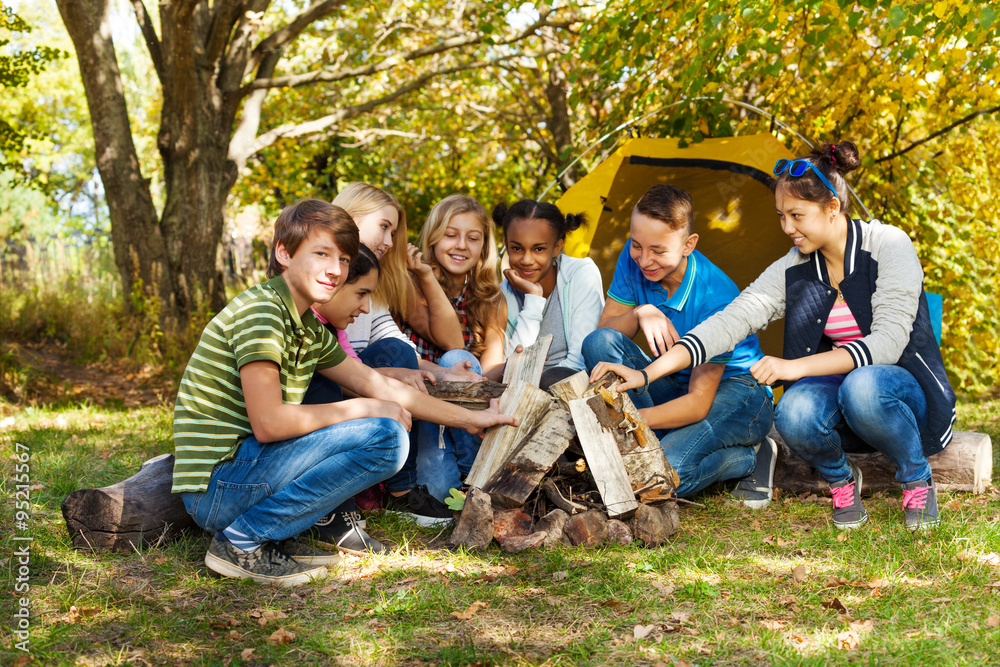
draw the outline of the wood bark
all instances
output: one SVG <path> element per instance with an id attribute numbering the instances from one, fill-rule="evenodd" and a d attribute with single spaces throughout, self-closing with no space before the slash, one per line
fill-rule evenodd
<path id="1" fill-rule="evenodd" d="M 549 334 L 539 339 L 520 353 L 511 354 L 508 358 L 504 369 L 503 382 L 510 383 L 516 380 L 521 380 L 537 387 L 539 384 L 548 352 L 553 336 Z"/>
<path id="2" fill-rule="evenodd" d="M 454 530 L 448 540 L 447 545 L 452 548 L 464 547 L 471 551 L 484 550 L 492 542 L 494 534 L 494 516 L 490 496 L 477 488 L 472 488 L 467 495 L 464 506 Z"/>
<path id="3" fill-rule="evenodd" d="M 984 493 L 991 481 L 993 460 L 991 439 L 987 434 L 956 431 L 950 444 L 943 451 L 928 458 L 936 486 L 943 490 L 966 491 L 976 494 Z M 774 486 L 793 493 L 816 492 L 826 492 L 830 487 L 809 464 L 787 447 L 775 430 L 769 434 L 777 442 L 779 451 L 775 469 Z M 848 453 L 848 458 L 858 466 L 862 473 L 862 492 L 866 494 L 889 489 L 899 489 L 900 485 L 895 479 L 895 469 L 892 463 L 879 452 L 866 453 Z"/>
<path id="4" fill-rule="evenodd" d="M 613 518 L 632 515 L 637 505 L 625 466 L 615 438 L 609 430 L 602 427 L 589 403 L 590 399 L 582 398 L 570 402 L 570 408 L 579 441 L 584 451 L 588 465 L 600 495 L 609 515 Z"/>
<path id="5" fill-rule="evenodd" d="M 173 454 L 165 454 L 146 461 L 135 475 L 108 487 L 78 490 L 68 494 L 61 504 L 62 513 L 74 546 L 103 550 L 126 551 L 155 544 L 176 535 L 179 531 L 196 525 L 187 512 L 179 495 L 170 493 L 174 460 Z"/>
<path id="6" fill-rule="evenodd" d="M 425 379 L 425 386 L 429 395 L 448 402 L 460 405 L 469 409 L 480 410 L 487 409 L 491 399 L 500 398 L 507 385 L 487 380 L 475 382 L 439 381 L 433 384 Z"/>
<path id="7" fill-rule="evenodd" d="M 552 467 L 558 457 L 564 452 L 575 433 L 569 412 L 562 410 L 555 410 L 546 413 L 537 429 L 494 475 L 489 480 L 483 488 L 493 497 L 494 505 L 502 507 L 515 507 L 524 503 L 532 492 L 537 488 L 542 478 Z"/>
<path id="8" fill-rule="evenodd" d="M 516 449 L 534 430 L 546 412 L 550 410 L 553 404 L 552 397 L 547 393 L 521 380 L 515 380 L 508 385 L 499 402 L 499 409 L 502 414 L 515 415 L 519 421 L 518 426 L 502 425 L 491 427 L 486 433 L 475 461 L 466 479 L 466 483 L 483 489 L 490 478 L 508 459 Z"/>

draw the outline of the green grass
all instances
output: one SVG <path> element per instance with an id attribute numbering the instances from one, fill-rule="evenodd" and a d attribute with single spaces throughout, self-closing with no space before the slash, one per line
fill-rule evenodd
<path id="1" fill-rule="evenodd" d="M 727 502 L 719 489 L 697 498 L 706 508 L 682 506 L 681 531 L 665 548 L 622 547 L 568 548 L 508 556 L 495 547 L 480 555 L 443 549 L 446 534 L 417 529 L 386 515 L 369 517 L 370 531 L 397 547 L 390 556 L 347 559 L 328 580 L 289 590 L 209 577 L 202 561 L 208 538 L 196 533 L 162 546 L 126 554 L 95 553 L 71 548 L 58 504 L 71 489 L 109 485 L 132 474 L 143 460 L 170 450 L 170 408 L 114 409 L 85 406 L 17 408 L 0 403 L 0 441 L 5 502 L 0 516 L 1 614 L 11 620 L 16 609 L 15 470 L 17 444 L 31 452 L 30 649 L 35 665 L 230 664 L 455 665 L 664 665 L 994 664 L 1000 652 L 1000 628 L 991 626 L 1000 610 L 1000 568 L 978 557 L 1000 551 L 1000 501 L 994 488 L 982 496 L 941 492 L 943 524 L 931 533 L 912 535 L 902 527 L 899 494 L 882 494 L 865 500 L 871 519 L 863 529 L 843 534 L 832 529 L 828 504 L 785 497 L 755 513 Z M 994 470 L 1000 470 L 1000 400 L 961 404 L 959 429 L 989 432 L 994 442 Z M 20 659 L 11 622 L 0 628 L 0 665 Z M 268 641 L 280 626 L 296 636 L 286 645 Z M 475 601 L 484 603 L 468 621 L 454 618 L 451 612 L 466 612 Z M 805 580 L 797 581 L 792 571 L 805 567 Z M 649 633 L 635 640 L 637 625 Z"/>

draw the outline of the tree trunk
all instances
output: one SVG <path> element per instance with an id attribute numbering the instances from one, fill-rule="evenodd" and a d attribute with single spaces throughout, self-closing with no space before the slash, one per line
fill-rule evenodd
<path id="1" fill-rule="evenodd" d="M 107 0 L 57 0 L 60 13 L 74 44 L 90 113 L 95 141 L 96 161 L 106 194 L 111 223 L 111 235 L 116 265 L 121 276 L 124 294 L 131 295 L 139 285 L 146 294 L 154 294 L 168 305 L 174 290 L 173 275 L 169 268 L 166 245 L 149 189 L 149 181 L 142 176 L 137 153 L 132 138 L 112 34 L 111 9 Z"/>

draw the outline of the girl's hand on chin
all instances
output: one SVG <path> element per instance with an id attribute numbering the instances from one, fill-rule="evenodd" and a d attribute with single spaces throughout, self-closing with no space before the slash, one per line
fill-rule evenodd
<path id="1" fill-rule="evenodd" d="M 514 269 L 505 269 L 504 274 L 512 288 L 524 294 L 529 294 L 539 296 L 543 296 L 543 291 L 540 284 L 531 282 L 521 277 L 519 273 Z"/>

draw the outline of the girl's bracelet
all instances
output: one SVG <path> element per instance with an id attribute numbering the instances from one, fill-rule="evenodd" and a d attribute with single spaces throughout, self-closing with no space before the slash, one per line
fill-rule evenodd
<path id="1" fill-rule="evenodd" d="M 647 374 L 644 369 L 639 369 L 639 371 L 643 376 L 644 380 L 644 384 L 642 388 L 636 390 L 636 395 L 641 395 L 645 393 L 648 389 L 649 383 L 649 379 Z"/>

